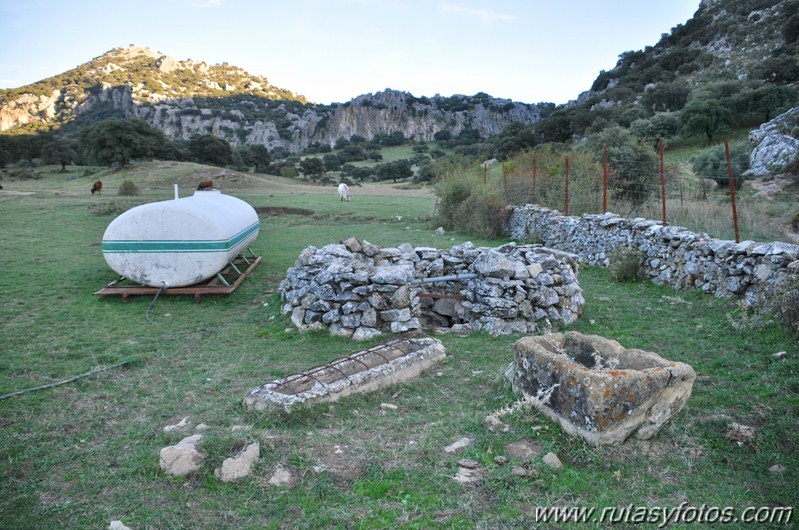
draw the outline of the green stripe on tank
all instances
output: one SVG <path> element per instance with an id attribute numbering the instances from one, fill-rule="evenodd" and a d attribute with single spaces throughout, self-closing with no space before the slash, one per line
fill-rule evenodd
<path id="1" fill-rule="evenodd" d="M 102 240 L 102 250 L 103 254 L 112 253 L 164 253 L 171 252 L 175 253 L 210 252 L 226 252 L 240 243 L 259 230 L 259 221 L 226 240 Z"/>

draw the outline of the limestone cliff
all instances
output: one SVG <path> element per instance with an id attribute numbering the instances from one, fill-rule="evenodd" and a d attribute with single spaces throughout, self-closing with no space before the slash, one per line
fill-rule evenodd
<path id="1" fill-rule="evenodd" d="M 455 135 L 468 128 L 476 130 L 481 137 L 494 136 L 513 120 L 533 125 L 541 116 L 535 105 L 514 102 L 485 95 L 418 98 L 410 94 L 391 90 L 358 96 L 349 102 L 327 106 L 310 104 L 304 97 L 270 85 L 267 79 L 226 64 L 214 65 L 193 61 L 180 61 L 143 47 L 129 46 L 115 49 L 68 72 L 25 87 L 0 91 L 0 130 L 58 128 L 66 124 L 76 127 L 107 117 L 138 118 L 161 130 L 173 140 L 187 140 L 194 134 L 211 134 L 226 139 L 234 146 L 261 144 L 272 150 L 279 147 L 297 154 L 314 142 L 333 146 L 338 139 L 359 135 L 369 139 L 377 135 L 401 131 L 407 139 L 432 140 L 435 133 L 446 130 Z"/>

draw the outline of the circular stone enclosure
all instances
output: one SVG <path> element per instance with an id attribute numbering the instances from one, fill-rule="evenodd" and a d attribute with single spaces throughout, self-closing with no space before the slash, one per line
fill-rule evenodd
<path id="1" fill-rule="evenodd" d="M 364 340 L 386 333 L 398 333 L 425 327 L 442 327 L 458 331 L 485 331 L 493 335 L 516 333 L 540 333 L 550 331 L 554 323 L 571 324 L 581 314 L 584 303 L 583 293 L 577 281 L 578 267 L 576 258 L 570 254 L 536 245 L 518 245 L 511 243 L 496 248 L 476 247 L 469 242 L 444 250 L 428 247 L 414 247 L 407 243 L 386 249 L 352 237 L 335 244 L 304 249 L 279 286 L 283 314 L 290 315 L 292 323 L 300 329 L 329 328 L 331 334 Z"/>

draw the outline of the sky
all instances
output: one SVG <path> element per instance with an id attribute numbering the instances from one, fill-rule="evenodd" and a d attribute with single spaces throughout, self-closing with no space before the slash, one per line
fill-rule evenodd
<path id="1" fill-rule="evenodd" d="M 443 0 L 0 0 L 0 88 L 17 88 L 67 71 L 113 49 L 130 44 L 147 47 L 176 59 L 229 64 L 267 78 L 272 85 L 300 94 L 314 103 L 346 102 L 357 96 L 390 88 L 421 96 L 473 95 L 479 92 L 524 103 L 566 103 L 590 88 L 600 71 L 613 69 L 621 53 L 654 45 L 675 26 L 687 22 L 698 9 L 700 0 Z"/>

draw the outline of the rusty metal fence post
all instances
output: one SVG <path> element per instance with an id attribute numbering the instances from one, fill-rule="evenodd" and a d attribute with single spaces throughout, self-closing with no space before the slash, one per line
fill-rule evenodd
<path id="1" fill-rule="evenodd" d="M 604 144 L 603 169 L 603 214 L 607 213 L 607 197 L 608 175 L 608 148 L 607 144 Z"/>
<path id="2" fill-rule="evenodd" d="M 569 157 L 566 157 L 565 160 L 565 215 L 568 216 L 569 214 Z"/>
<path id="3" fill-rule="evenodd" d="M 737 212 L 735 192 L 735 181 L 731 161 L 730 151 L 728 139 L 725 139 L 724 141 L 729 184 L 730 184 L 731 201 L 734 230 L 736 243 L 740 242 Z"/>
<path id="4" fill-rule="evenodd" d="M 659 148 L 660 170 L 661 190 L 662 212 L 662 222 L 663 226 L 667 226 L 666 202 L 665 179 L 664 152 L 664 142 L 662 136 L 659 140 Z"/>

